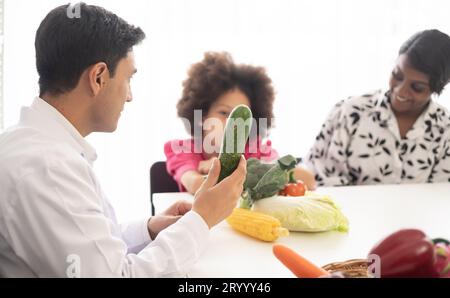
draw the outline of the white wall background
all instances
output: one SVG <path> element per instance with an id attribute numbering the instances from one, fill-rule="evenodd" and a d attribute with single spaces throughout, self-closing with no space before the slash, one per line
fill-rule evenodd
<path id="1" fill-rule="evenodd" d="M 170 139 L 187 137 L 176 115 L 175 105 L 181 94 L 181 83 L 185 78 L 188 67 L 201 59 L 205 51 L 229 51 L 237 62 L 248 63 L 265 66 L 274 82 L 277 93 L 275 112 L 277 127 L 272 130 L 271 138 L 275 147 L 283 154 L 303 155 L 307 151 L 332 105 L 340 99 L 379 88 L 386 88 L 390 72 L 401 43 L 417 31 L 434 27 L 450 34 L 450 0 L 206 0 L 205 0 L 98 0 L 87 2 L 103 6 L 130 22 L 143 28 L 148 37 L 144 44 L 135 49 L 139 71 L 133 82 L 134 102 L 127 106 L 117 132 L 109 135 L 94 135 L 88 139 L 97 148 L 99 155 L 96 170 L 106 192 L 116 207 L 119 218 L 124 220 L 147 216 L 149 212 L 148 169 L 153 162 L 164 159 L 163 144 Z M 40 22 L 49 10 L 68 1 L 48 0 L 5 0 L 5 69 L 4 93 L 5 127 L 10 126 L 18 120 L 20 107 L 31 103 L 38 91 L 34 57 L 34 34 Z M 450 93 L 446 90 L 438 101 L 450 108 Z"/>

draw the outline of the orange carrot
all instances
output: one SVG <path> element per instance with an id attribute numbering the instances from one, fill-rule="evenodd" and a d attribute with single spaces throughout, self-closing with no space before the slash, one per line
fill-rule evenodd
<path id="1" fill-rule="evenodd" d="M 306 259 L 301 256 L 291 249 L 283 245 L 279 244 L 275 244 L 273 247 L 273 252 L 276 257 L 291 271 L 299 278 L 317 278 L 322 276 L 326 276 L 331 275 L 327 271 L 315 265 Z"/>

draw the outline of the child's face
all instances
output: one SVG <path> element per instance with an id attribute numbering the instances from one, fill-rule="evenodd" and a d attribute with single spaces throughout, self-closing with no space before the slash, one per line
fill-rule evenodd
<path id="1" fill-rule="evenodd" d="M 210 144 L 215 147 L 215 152 L 219 153 L 224 130 L 228 118 L 233 109 L 239 105 L 246 105 L 251 108 L 250 101 L 244 93 L 238 89 L 234 89 L 227 92 L 218 98 L 211 106 L 207 114 L 204 118 L 203 124 L 204 136 L 208 138 Z"/>

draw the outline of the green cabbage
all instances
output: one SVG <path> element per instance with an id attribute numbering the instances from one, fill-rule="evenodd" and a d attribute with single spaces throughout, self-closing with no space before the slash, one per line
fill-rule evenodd
<path id="1" fill-rule="evenodd" d="M 292 197 L 276 196 L 269 198 L 259 200 L 253 204 L 253 210 L 270 215 L 280 220 L 282 226 L 290 231 L 311 232 L 321 232 L 335 230 L 341 232 L 347 232 L 349 228 L 349 223 L 347 219 L 330 197 L 309 193 L 305 196 L 301 197 Z"/>

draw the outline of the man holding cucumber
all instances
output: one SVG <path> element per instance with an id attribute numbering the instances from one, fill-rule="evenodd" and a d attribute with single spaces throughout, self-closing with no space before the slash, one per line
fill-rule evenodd
<path id="1" fill-rule="evenodd" d="M 0 277 L 154 277 L 177 276 L 187 271 L 206 247 L 210 229 L 230 215 L 241 195 L 246 174 L 246 161 L 242 157 L 237 169 L 219 184 L 220 162 L 215 160 L 207 178 L 197 194 L 193 204 L 182 202 L 176 204 L 160 215 L 126 225 L 118 225 L 113 211 L 92 169 L 97 154 L 84 138 L 94 132 L 115 132 L 124 104 L 132 101 L 130 81 L 136 70 L 132 48 L 146 38 L 142 30 L 131 25 L 101 7 L 78 4 L 79 17 L 70 17 L 68 5 L 57 7 L 46 16 L 36 34 L 36 59 L 39 76 L 40 94 L 30 107 L 23 108 L 20 122 L 0 136 Z"/>

